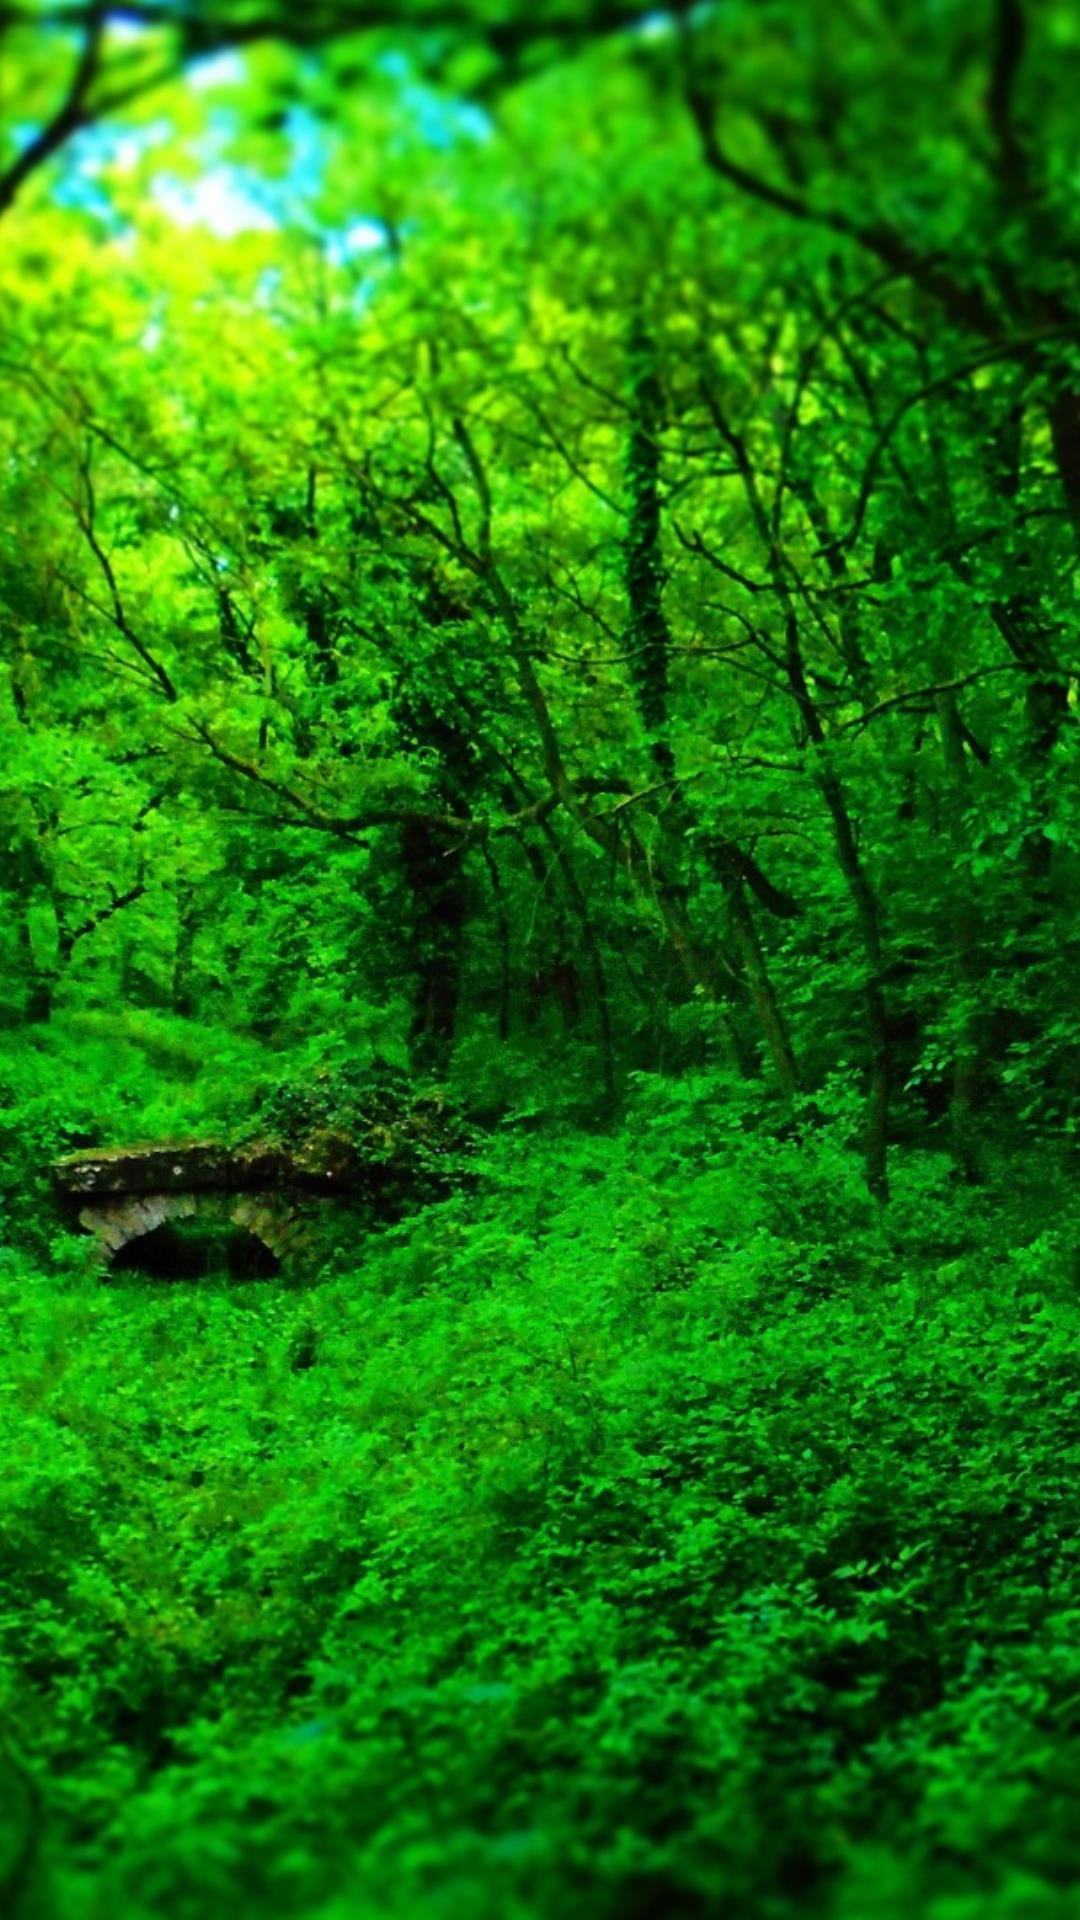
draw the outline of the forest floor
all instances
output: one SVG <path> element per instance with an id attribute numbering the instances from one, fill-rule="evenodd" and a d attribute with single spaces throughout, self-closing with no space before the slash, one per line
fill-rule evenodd
<path id="1" fill-rule="evenodd" d="M 1080 1751 L 1080 1337 L 1076 1206 L 1047 1171 L 964 1190 L 941 1153 L 897 1154 L 893 1204 L 882 1220 L 864 1199 L 857 1157 L 828 1126 L 786 1143 L 735 1124 L 720 1081 L 640 1079 L 627 1125 L 602 1133 L 561 1124 L 493 1136 L 469 1185 L 393 1226 L 362 1235 L 344 1214 L 313 1271 L 258 1280 L 103 1278 L 88 1241 L 59 1230 L 0 1250 L 4 1364 L 0 1617 L 6 1690 L 0 1871 L 26 1917 L 444 1916 L 834 1915 L 1033 1920 L 1074 1913 Z"/>

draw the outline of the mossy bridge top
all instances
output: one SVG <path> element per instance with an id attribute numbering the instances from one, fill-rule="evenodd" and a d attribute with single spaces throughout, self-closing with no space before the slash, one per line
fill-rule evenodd
<path id="1" fill-rule="evenodd" d="M 213 1141 L 189 1141 L 70 1153 L 52 1163 L 53 1187 L 69 1212 L 97 1240 L 106 1263 L 144 1264 L 130 1254 L 136 1243 L 154 1235 L 154 1250 L 163 1258 L 161 1271 L 185 1271 L 177 1249 L 180 1236 L 201 1230 L 203 1234 L 233 1230 L 232 1262 L 243 1270 L 271 1271 L 301 1246 L 319 1203 L 360 1198 L 370 1190 L 371 1180 L 348 1145 L 337 1141 L 294 1152 L 276 1145 L 233 1146 Z"/>

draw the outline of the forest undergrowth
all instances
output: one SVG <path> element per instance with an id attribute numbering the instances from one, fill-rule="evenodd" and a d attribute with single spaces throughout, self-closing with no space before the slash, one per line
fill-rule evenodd
<path id="1" fill-rule="evenodd" d="M 763 1129 L 721 1071 L 637 1076 L 622 1123 L 586 1128 L 569 1112 L 537 1131 L 527 1115 L 474 1138 L 468 1176 L 442 1199 L 382 1228 L 336 1214 L 309 1269 L 245 1283 L 103 1275 L 92 1243 L 61 1225 L 0 1254 L 5 1369 L 2 1600 L 6 1747 L 2 1870 L 19 1916 L 437 1916 L 632 1915 L 1058 1917 L 1072 1906 L 1080 1694 L 1078 1205 L 1064 1163 L 1001 1161 L 989 1186 L 964 1187 L 943 1151 L 897 1152 L 888 1213 L 867 1198 L 844 1089 L 787 1132 Z M 24 1181 L 49 1145 L 44 1094 L 25 1039 L 8 1051 L 8 1140 L 22 1139 Z"/>

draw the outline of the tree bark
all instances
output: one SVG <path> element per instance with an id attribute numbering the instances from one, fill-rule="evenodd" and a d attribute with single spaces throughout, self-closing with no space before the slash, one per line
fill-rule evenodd
<path id="1" fill-rule="evenodd" d="M 963 1029 L 954 1054 L 950 1115 L 953 1153 L 959 1167 L 969 1182 L 979 1178 L 978 1112 L 982 1099 L 983 1067 L 977 999 L 981 975 L 978 916 L 969 885 L 955 863 L 948 879 L 951 933 L 959 986 L 963 999 Z M 963 727 L 954 692 L 937 695 L 936 708 L 944 764 L 949 785 L 953 845 L 959 852 L 963 831 L 963 812 L 967 796 L 968 772 Z"/>

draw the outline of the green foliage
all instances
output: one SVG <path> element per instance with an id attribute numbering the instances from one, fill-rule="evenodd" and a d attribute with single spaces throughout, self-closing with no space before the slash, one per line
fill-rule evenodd
<path id="1" fill-rule="evenodd" d="M 289 1148 L 300 1166 L 338 1148 L 362 1168 L 376 1195 L 389 1188 L 414 1204 L 441 1193 L 456 1179 L 459 1183 L 467 1177 L 469 1152 L 474 1142 L 464 1118 L 444 1089 L 419 1082 L 388 1062 L 376 1059 L 318 1070 L 301 1082 L 289 1077 L 272 1086 L 258 1105 L 247 1139 L 279 1143 Z"/>
<path id="2" fill-rule="evenodd" d="M 491 1143 L 481 1191 L 433 1206 L 288 1292 L 271 1283 L 102 1281 L 66 1242 L 44 1270 L 8 1255 L 3 1278 L 4 1343 L 10 1362 L 3 1502 L 6 1722 L 49 1816 L 36 1853 L 27 1912 L 347 1914 L 645 1913 L 1056 1913 L 1073 1860 L 1079 1582 L 1071 1511 L 1080 1450 L 1075 1205 L 1058 1189 L 1054 1232 L 1023 1246 L 1003 1209 L 955 1208 L 946 1165 L 904 1165 L 889 1237 L 862 1198 L 857 1162 L 829 1131 L 771 1147 L 736 1125 L 706 1146 L 700 1119 L 728 1098 L 705 1080 L 691 1088 L 642 1083 L 630 1131 Z"/>
<path id="3" fill-rule="evenodd" d="M 1055 1920 L 1080 1913 L 1074 1786 L 1080 1734 L 1076 1142 L 1080 1080 L 1076 593 L 1080 552 L 1077 11 L 1065 1 L 732 0 L 659 10 L 613 0 L 32 5 L 0 8 L 0 341 L 0 1656 L 0 1899 L 22 1920 L 443 1920 L 734 1916 L 732 1920 Z M 255 1278 L 220 1207 L 198 1281 L 104 1262 L 55 1202 L 48 1167 L 65 1150 L 188 1141 L 278 1144 L 298 1163 L 368 1176 L 275 1278 Z"/>

